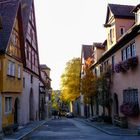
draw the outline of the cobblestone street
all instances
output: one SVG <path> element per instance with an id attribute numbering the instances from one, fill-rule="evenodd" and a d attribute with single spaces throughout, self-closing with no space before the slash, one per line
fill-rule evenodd
<path id="1" fill-rule="evenodd" d="M 117 136 L 109 135 L 91 126 L 86 123 L 72 119 L 67 119 L 63 118 L 65 119 L 58 120 L 60 119 L 52 120 L 46 123 L 35 131 L 26 137 L 21 140 L 94 140 L 121 140 L 119 139 L 128 140 L 139 140 L 140 138 L 139 136 Z"/>

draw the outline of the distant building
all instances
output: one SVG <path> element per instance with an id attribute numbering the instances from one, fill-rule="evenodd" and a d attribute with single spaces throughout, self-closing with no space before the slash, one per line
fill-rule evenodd
<path id="1" fill-rule="evenodd" d="M 40 119 L 43 119 L 51 117 L 51 95 L 52 91 L 51 84 L 50 72 L 50 68 L 45 65 L 41 64 L 43 65 L 40 65 L 41 74 L 40 87 L 39 99 L 40 103 Z"/>
<path id="2" fill-rule="evenodd" d="M 80 78 L 82 79 L 85 74 L 85 69 L 84 69 L 88 63 L 92 63 L 88 61 L 93 61 L 92 58 L 92 45 L 82 45 L 81 58 L 81 69 Z M 79 115 L 80 113 L 82 117 L 89 117 L 90 115 L 90 109 L 89 104 L 85 104 L 84 101 L 84 97 L 83 93 L 80 93 L 80 98 L 77 99 L 81 101 L 79 102 L 78 100 L 76 103 L 77 105 L 75 106 L 80 106 L 80 108 Z"/>

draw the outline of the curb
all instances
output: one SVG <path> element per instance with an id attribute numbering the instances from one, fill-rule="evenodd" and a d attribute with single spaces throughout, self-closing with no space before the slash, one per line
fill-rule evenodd
<path id="1" fill-rule="evenodd" d="M 32 129 L 28 132 L 19 137 L 15 139 L 5 138 L 2 140 L 20 140 L 31 133 L 32 132 L 47 122 L 48 121 L 45 121 L 43 122 Z"/>
<path id="2" fill-rule="evenodd" d="M 92 126 L 97 129 L 109 135 L 118 136 L 140 136 L 137 134 L 120 134 L 112 133 L 108 131 L 97 126 L 91 123 L 87 120 L 83 120 L 75 119 L 75 120 L 83 122 L 91 126 Z"/>

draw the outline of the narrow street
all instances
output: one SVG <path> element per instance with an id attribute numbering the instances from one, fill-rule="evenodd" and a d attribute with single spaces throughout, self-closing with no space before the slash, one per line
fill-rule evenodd
<path id="1" fill-rule="evenodd" d="M 85 123 L 77 121 L 78 120 L 73 119 L 69 119 L 63 118 L 64 119 L 60 119 L 52 120 L 46 123 L 35 131 L 33 132 L 29 135 L 23 139 L 21 140 L 121 140 L 119 139 L 128 140 L 139 140 L 140 138 L 139 136 L 114 136 L 106 134 Z"/>

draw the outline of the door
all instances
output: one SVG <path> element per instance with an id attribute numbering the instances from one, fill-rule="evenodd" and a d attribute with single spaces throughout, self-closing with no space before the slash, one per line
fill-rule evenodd
<path id="1" fill-rule="evenodd" d="M 118 115 L 119 114 L 119 110 L 117 109 L 119 109 L 118 104 L 118 96 L 115 92 L 114 97 L 114 115 Z"/>
<path id="2" fill-rule="evenodd" d="M 15 99 L 14 110 L 14 123 L 17 124 L 18 122 L 18 121 L 19 115 L 18 117 L 19 111 L 19 99 L 17 98 Z"/>

